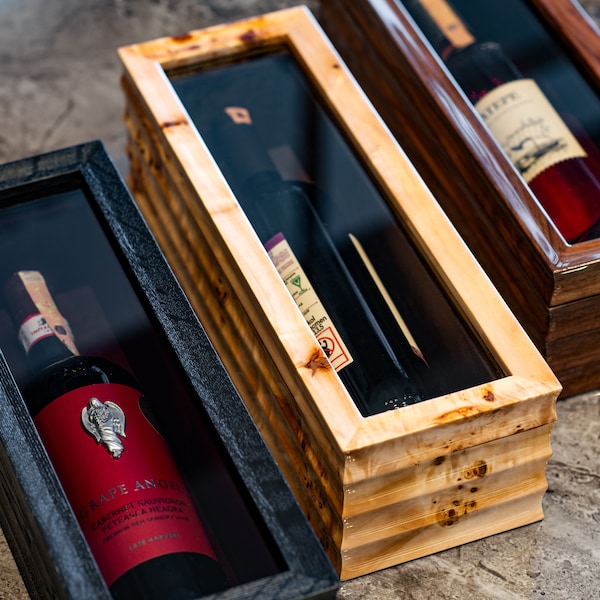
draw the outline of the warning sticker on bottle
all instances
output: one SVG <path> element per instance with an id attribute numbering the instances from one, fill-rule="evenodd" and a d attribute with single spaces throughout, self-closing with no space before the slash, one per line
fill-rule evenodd
<path id="1" fill-rule="evenodd" d="M 278 272 L 314 334 L 334 369 L 338 371 L 352 363 L 353 359 L 333 323 L 284 236 L 280 232 L 264 245 Z"/>

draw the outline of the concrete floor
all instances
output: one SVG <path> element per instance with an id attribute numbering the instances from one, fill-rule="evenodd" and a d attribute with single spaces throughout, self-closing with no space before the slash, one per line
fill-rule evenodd
<path id="1" fill-rule="evenodd" d="M 121 117 L 124 103 L 119 86 L 120 66 L 115 50 L 119 46 L 215 24 L 296 4 L 283 0 L 85 0 L 0 0 L 0 163 L 93 139 L 102 139 L 122 174 L 128 170 L 124 149 L 125 132 Z M 549 488 L 544 500 L 545 519 L 541 522 L 344 583 L 338 594 L 338 600 L 409 599 L 515 600 L 520 599 L 583 600 L 600 599 L 600 391 L 560 401 L 558 408 L 559 420 L 552 437 L 554 453 L 548 467 Z M 4 538 L 0 534 L 0 600 L 28 598 Z M 600 0 L 581 2 L 592 17 L 600 23 Z M 319 0 L 307 2 L 318 14 Z"/>

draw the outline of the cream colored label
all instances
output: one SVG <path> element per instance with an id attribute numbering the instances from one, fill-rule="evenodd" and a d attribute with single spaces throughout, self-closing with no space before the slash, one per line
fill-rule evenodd
<path id="1" fill-rule="evenodd" d="M 513 81 L 495 88 L 474 105 L 496 139 L 527 183 L 544 170 L 564 160 L 587 156 L 584 150 L 534 81 L 529 79 Z"/>
<path id="2" fill-rule="evenodd" d="M 278 234 L 265 244 L 266 249 L 278 272 L 325 353 L 333 367 L 337 371 L 352 363 L 353 359 L 329 316 L 312 286 L 288 243 L 282 234 Z"/>

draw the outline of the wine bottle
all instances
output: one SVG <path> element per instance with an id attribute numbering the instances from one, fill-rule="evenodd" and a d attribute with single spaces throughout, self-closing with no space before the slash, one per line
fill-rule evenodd
<path id="1" fill-rule="evenodd" d="M 244 211 L 295 301 L 360 412 L 366 416 L 422 401 L 422 395 L 414 381 L 409 377 L 402 361 L 396 356 L 312 205 L 305 188 L 296 182 L 283 180 L 273 163 L 256 130 L 249 112 L 245 107 L 226 107 L 215 119 L 211 149 L 231 176 L 229 180 Z"/>
<path id="2" fill-rule="evenodd" d="M 60 313 L 41 274 L 36 271 L 19 271 L 6 282 L 4 292 L 7 309 L 19 331 L 19 339 L 27 355 L 32 377 L 24 386 L 23 394 L 34 423 L 102 575 L 115 599 L 192 599 L 226 587 L 225 576 L 164 439 L 151 423 L 139 385 L 128 371 L 105 359 L 79 355 L 67 321 Z"/>
<path id="3" fill-rule="evenodd" d="M 444 0 L 404 0 L 413 17 L 471 101 L 494 137 L 530 188 L 549 217 L 566 241 L 571 244 L 597 238 L 600 234 L 600 172 L 598 167 L 597 148 L 576 137 L 533 79 L 525 78 L 499 44 L 492 41 L 478 42 L 452 7 Z"/>

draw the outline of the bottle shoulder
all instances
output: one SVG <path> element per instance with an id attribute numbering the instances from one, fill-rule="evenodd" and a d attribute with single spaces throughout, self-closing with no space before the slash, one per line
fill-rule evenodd
<path id="1" fill-rule="evenodd" d="M 489 91 L 506 83 L 523 77 L 519 70 L 500 45 L 494 42 L 486 42 L 484 43 L 475 43 L 463 48 L 452 51 L 445 59 L 445 63 L 459 85 L 474 104 Z"/>
<path id="2" fill-rule="evenodd" d="M 489 70 L 493 71 L 500 66 L 508 65 L 513 66 L 511 61 L 500 44 L 493 41 L 486 41 L 482 42 L 476 41 L 466 46 L 458 48 L 453 48 L 444 54 L 444 62 L 449 66 L 450 70 L 457 67 L 468 68 L 480 68 L 484 67 Z"/>
<path id="3" fill-rule="evenodd" d="M 130 373 L 117 364 L 102 358 L 90 356 L 71 356 L 71 357 L 58 361 L 40 370 L 24 389 L 24 396 L 33 417 L 45 406 L 57 398 L 69 392 L 86 386 L 103 383 L 123 384 L 139 390 L 139 385 Z"/>

